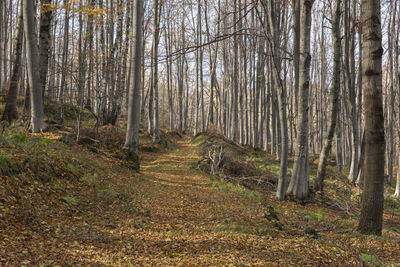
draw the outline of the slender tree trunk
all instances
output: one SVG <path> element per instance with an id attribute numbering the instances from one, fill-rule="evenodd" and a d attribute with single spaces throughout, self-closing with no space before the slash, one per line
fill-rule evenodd
<path id="1" fill-rule="evenodd" d="M 158 78 L 158 52 L 159 38 L 160 16 L 162 6 L 159 2 L 159 0 L 153 0 L 154 15 L 153 28 L 153 32 L 152 55 L 152 80 L 151 85 L 153 89 L 152 90 L 154 93 L 154 115 L 152 123 L 153 123 L 153 143 L 160 143 L 159 116 L 159 101 Z"/>
<path id="2" fill-rule="evenodd" d="M 400 171 L 398 168 L 397 172 L 397 176 L 396 187 L 395 191 L 394 196 L 396 199 L 400 199 Z M 400 156 L 398 156 L 398 166 L 400 166 Z M 400 151 L 400 146 L 398 150 Z"/>
<path id="3" fill-rule="evenodd" d="M 172 36 L 171 27 L 171 17 L 169 9 L 169 7 L 166 7 L 166 24 L 167 29 L 165 32 L 165 48 L 167 52 L 168 57 L 166 60 L 167 81 L 168 99 L 168 106 L 169 124 L 169 128 L 171 131 L 174 130 L 174 113 L 173 96 L 172 85 L 173 87 L 172 72 L 172 65 L 173 67 L 171 54 L 172 52 L 172 41 L 171 34 Z"/>
<path id="4" fill-rule="evenodd" d="M 233 29 L 234 33 L 233 56 L 234 63 L 233 80 L 233 104 L 232 102 L 233 108 L 233 123 L 232 127 L 233 126 L 232 130 L 233 130 L 232 140 L 236 142 L 240 141 L 239 140 L 239 128 L 238 115 L 239 117 L 238 110 L 238 92 L 239 88 L 238 77 L 238 38 L 237 29 L 238 31 L 237 23 L 237 19 L 238 7 L 237 0 L 234 0 L 234 15 L 233 19 L 234 25 Z"/>
<path id="5" fill-rule="evenodd" d="M 340 81 L 341 41 L 340 34 L 341 0 L 336 0 L 334 12 L 333 16 L 332 35 L 332 40 L 334 51 L 334 66 L 333 75 L 332 88 L 330 92 L 330 109 L 331 109 L 329 118 L 328 127 L 322 151 L 320 155 L 318 166 L 317 176 L 314 185 L 314 189 L 317 190 L 323 191 L 325 175 L 326 175 L 326 166 L 329 155 L 331 151 L 332 142 L 335 131 L 337 118 L 338 114 L 338 101 L 340 89 Z"/>
<path id="6" fill-rule="evenodd" d="M 346 80 L 346 85 L 348 93 L 349 113 L 348 112 L 351 129 L 349 141 L 351 149 L 351 154 L 349 154 L 351 157 L 350 169 L 348 177 L 349 181 L 354 184 L 356 182 L 357 174 L 356 172 L 358 164 L 358 156 L 359 140 L 357 113 L 355 85 L 354 56 L 354 32 L 351 28 L 353 27 L 353 23 L 351 23 L 351 17 L 350 13 L 351 9 L 350 4 L 350 0 L 345 1 L 345 29 L 346 33 L 345 44 L 345 55 L 344 62 L 345 60 Z"/>
<path id="7" fill-rule="evenodd" d="M 86 109 L 92 110 L 91 87 L 92 75 L 94 66 L 93 65 L 93 15 L 89 14 L 88 16 L 87 23 L 87 33 L 85 36 L 85 38 L 88 43 L 88 65 L 87 67 L 89 75 L 88 75 L 86 88 L 87 92 L 87 99 L 85 105 Z M 96 0 L 89 0 L 89 8 L 94 8 L 95 3 L 94 1 Z"/>
<path id="8" fill-rule="evenodd" d="M 294 28 L 294 32 L 293 53 L 293 59 L 294 69 L 295 79 L 294 88 L 295 94 L 294 92 L 295 102 L 295 111 L 294 111 L 296 119 L 299 112 L 298 108 L 299 90 L 299 76 L 300 54 L 300 14 L 301 8 L 300 6 L 301 0 L 292 0 L 293 2 L 293 8 Z M 295 130 L 295 135 L 296 137 L 297 133 Z"/>
<path id="9" fill-rule="evenodd" d="M 392 184 L 393 174 L 393 170 L 394 146 L 394 130 L 393 132 L 394 124 L 394 109 L 395 105 L 394 100 L 395 100 L 394 89 L 394 57 L 393 48 L 394 38 L 396 26 L 397 1 L 390 0 L 390 15 L 391 17 L 390 22 L 388 25 L 388 33 L 389 67 L 389 78 L 390 80 L 388 100 L 388 118 L 387 138 L 388 136 L 387 145 L 388 154 L 387 161 L 387 179 L 388 184 Z"/>
<path id="10" fill-rule="evenodd" d="M 66 89 L 67 63 L 68 59 L 69 39 L 69 9 L 67 0 L 64 0 L 65 11 L 64 26 L 64 34 L 63 47 L 61 73 L 61 80 L 59 100 L 60 100 L 61 112 L 60 116 L 61 118 L 61 124 L 65 123 L 64 122 L 64 109 L 65 97 Z"/>
<path id="11" fill-rule="evenodd" d="M 400 31 L 398 28 L 395 41 L 394 43 L 395 45 L 395 55 L 394 68 L 396 71 L 397 82 L 396 87 L 398 91 L 400 88 L 400 73 L 398 61 L 399 57 L 399 39 Z M 396 187 L 394 197 L 398 199 L 400 199 L 400 171 L 398 168 L 397 170 L 397 176 Z M 398 161 L 398 166 L 400 166 L 400 144 L 399 142 L 398 147 L 397 153 Z M 400 129 L 400 114 L 398 114 L 397 119 L 397 125 Z M 398 103 L 400 104 L 400 96 L 398 93 L 397 95 L 398 99 Z M 399 140 L 400 138 L 400 131 L 397 131 L 398 135 Z"/>
<path id="12" fill-rule="evenodd" d="M 14 55 L 15 55 L 13 68 L 9 83 L 9 89 L 7 97 L 7 100 L 4 112 L 1 119 L 2 121 L 7 120 L 11 126 L 12 121 L 18 119 L 17 101 L 18 89 L 18 83 L 20 82 L 21 66 L 21 61 L 23 42 L 23 31 L 24 33 L 23 24 L 23 17 L 21 11 L 19 18 L 15 43 Z"/>
<path id="13" fill-rule="evenodd" d="M 184 74 L 185 60 L 185 56 L 183 53 L 183 49 L 182 53 L 180 53 L 177 61 L 178 68 L 178 92 L 179 124 L 179 134 L 181 135 L 183 134 L 184 126 L 184 112 L 183 108 L 184 86 Z M 182 49 L 184 48 L 185 44 L 185 35 L 184 18 L 184 14 L 182 14 L 180 25 L 180 29 L 181 35 L 180 34 L 181 42 L 181 47 Z"/>
<path id="14" fill-rule="evenodd" d="M 51 0 L 41 0 L 41 9 L 39 37 L 39 50 L 40 78 L 42 90 L 42 94 L 44 98 L 45 92 L 49 60 L 51 43 L 51 24 L 53 13 L 51 4 Z"/>
<path id="15" fill-rule="evenodd" d="M 299 199 L 303 199 L 309 196 L 309 169 L 308 146 L 308 103 L 310 83 L 310 73 L 309 75 L 311 59 L 310 49 L 311 29 L 311 11 L 314 0 L 301 0 L 300 33 L 300 45 L 299 88 L 299 104 L 298 111 L 299 109 L 297 128 L 297 134 L 295 158 L 292 176 L 287 193 L 294 196 Z"/>

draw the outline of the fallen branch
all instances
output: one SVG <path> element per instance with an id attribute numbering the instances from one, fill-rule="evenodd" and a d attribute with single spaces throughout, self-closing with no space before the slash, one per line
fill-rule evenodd
<path id="1" fill-rule="evenodd" d="M 214 175 L 218 173 L 220 165 L 222 164 L 224 158 L 224 154 L 223 147 L 222 145 L 218 146 L 212 146 L 209 151 L 208 153 L 208 157 L 211 162 L 211 174 Z M 219 149 L 219 152 L 216 150 Z"/>

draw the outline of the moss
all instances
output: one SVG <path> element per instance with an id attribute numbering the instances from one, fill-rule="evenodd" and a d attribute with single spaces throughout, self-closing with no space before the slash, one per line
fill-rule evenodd
<path id="1" fill-rule="evenodd" d="M 79 140 L 79 144 L 86 145 L 91 145 L 95 143 L 95 141 L 91 138 L 84 136 L 86 137 L 81 137 Z"/>
<path id="2" fill-rule="evenodd" d="M 75 206 L 79 205 L 79 201 L 76 198 L 68 196 L 64 196 L 63 198 L 62 196 L 62 200 L 66 203 L 70 205 Z"/>
<path id="3" fill-rule="evenodd" d="M 135 152 L 128 150 L 130 149 L 123 149 L 123 152 L 125 156 L 126 160 L 128 160 L 130 164 L 129 165 L 130 168 L 134 170 L 139 171 L 140 169 L 140 161 L 139 154 L 138 156 Z"/>
<path id="4" fill-rule="evenodd" d="M 10 156 L 1 152 L 0 153 L 0 175 L 9 175 L 13 174 L 13 168 Z"/>

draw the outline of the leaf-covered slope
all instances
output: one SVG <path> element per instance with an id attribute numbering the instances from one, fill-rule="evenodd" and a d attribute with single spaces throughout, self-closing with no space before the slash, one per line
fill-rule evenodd
<path id="1" fill-rule="evenodd" d="M 1 176 L 0 190 L 0 264 L 7 266 L 25 265 L 30 266 L 78 265 L 121 266 L 293 266 L 316 266 L 359 265 L 363 262 L 372 265 L 396 266 L 400 257 L 400 240 L 398 230 L 386 227 L 384 237 L 376 238 L 358 235 L 354 228 L 357 219 L 317 203 L 304 206 L 293 202 L 276 202 L 273 194 L 256 192 L 242 186 L 213 179 L 208 174 L 195 169 L 201 158 L 198 154 L 198 143 L 172 135 L 169 141 L 176 144 L 168 149 L 142 151 L 142 171 L 137 173 L 126 167 L 124 161 L 107 152 L 97 153 L 87 149 L 85 145 L 67 146 L 59 141 L 60 135 L 52 133 L 37 135 L 14 134 L 10 132 L 4 137 L 9 141 L 1 143 L 1 150 L 10 164 L 25 162 L 30 164 L 19 165 L 18 171 L 9 171 Z M 142 136 L 143 147 L 150 146 L 149 140 Z M 399 223 L 399 214 L 395 211 L 392 220 Z M 34 173 L 31 161 L 36 162 L 38 167 Z M 250 153 L 243 148 L 246 156 Z"/>

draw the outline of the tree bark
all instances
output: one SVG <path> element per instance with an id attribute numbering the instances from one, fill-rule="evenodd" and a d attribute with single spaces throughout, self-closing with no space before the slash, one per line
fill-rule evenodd
<path id="1" fill-rule="evenodd" d="M 7 97 L 7 100 L 4 112 L 1 119 L 3 121 L 7 121 L 10 125 L 14 120 L 18 119 L 17 101 L 18 89 L 18 83 L 20 82 L 21 66 L 21 61 L 23 41 L 23 16 L 21 11 L 19 18 L 15 43 L 14 54 L 15 55 L 13 68 L 9 83 L 9 89 Z"/>
<path id="2" fill-rule="evenodd" d="M 366 142 L 365 151 L 365 176 L 364 189 L 361 200 L 361 213 L 358 228 L 362 233 L 381 235 L 382 230 L 384 179 L 384 167 L 385 143 L 383 109 L 382 100 L 382 53 L 383 55 L 381 25 L 380 0 L 362 0 L 362 8 L 363 50 L 363 94 Z"/>
<path id="3" fill-rule="evenodd" d="M 132 66 L 131 71 L 131 79 L 129 91 L 128 117 L 126 138 L 124 148 L 129 152 L 128 156 L 134 160 L 139 168 L 139 134 L 140 112 L 140 103 L 141 97 L 140 92 L 141 87 L 142 55 L 143 51 L 142 42 L 143 8 L 143 0 L 132 0 L 132 17 L 131 40 L 131 48 L 130 65 Z"/>
<path id="4" fill-rule="evenodd" d="M 36 133 L 45 130 L 43 103 L 42 93 L 40 81 L 39 64 L 39 58 L 37 45 L 36 26 L 36 22 L 34 16 L 34 12 L 33 1 L 29 0 L 23 0 L 23 12 L 24 30 L 26 43 L 27 61 L 27 68 L 30 91 L 31 117 L 31 123 L 30 128 L 32 132 Z"/>
<path id="5" fill-rule="evenodd" d="M 331 151 L 333 137 L 335 132 L 337 118 L 338 112 L 338 101 L 340 89 L 340 78 L 341 48 L 340 28 L 341 6 L 341 0 L 336 0 L 334 12 L 333 16 L 332 35 L 332 40 L 334 51 L 334 65 L 332 87 L 330 93 L 330 103 L 329 103 L 331 111 L 329 116 L 328 129 L 326 134 L 324 143 L 323 148 L 320 155 L 318 166 L 317 176 L 314 185 L 314 189 L 318 191 L 318 190 L 323 191 L 325 175 L 326 175 L 326 168 L 328 157 Z"/>
<path id="6" fill-rule="evenodd" d="M 311 28 L 311 11 L 314 0 L 301 0 L 300 33 L 300 51 L 299 82 L 299 110 L 297 126 L 297 133 L 295 157 L 294 165 L 291 179 L 288 190 L 288 195 L 292 195 L 298 199 L 303 199 L 309 196 L 309 167 L 308 144 L 308 103 L 310 83 L 310 71 L 311 57 L 310 50 Z"/>
<path id="7" fill-rule="evenodd" d="M 50 32 L 53 13 L 51 5 L 51 0 L 41 0 L 41 10 L 39 36 L 39 53 L 40 59 L 39 57 L 40 71 L 40 78 L 42 90 L 42 95 L 44 98 L 45 92 L 47 75 L 51 43 L 51 36 Z"/>
<path id="8" fill-rule="evenodd" d="M 159 2 L 159 0 L 153 0 L 154 17 L 153 20 L 153 31 L 152 54 L 152 80 L 151 84 L 152 88 L 152 92 L 154 93 L 154 110 L 152 119 L 151 123 L 153 123 L 153 143 L 160 143 L 159 116 L 159 101 L 158 78 L 158 52 L 159 38 L 160 16 L 162 6 Z M 150 115 L 150 109 L 149 112 Z"/>

